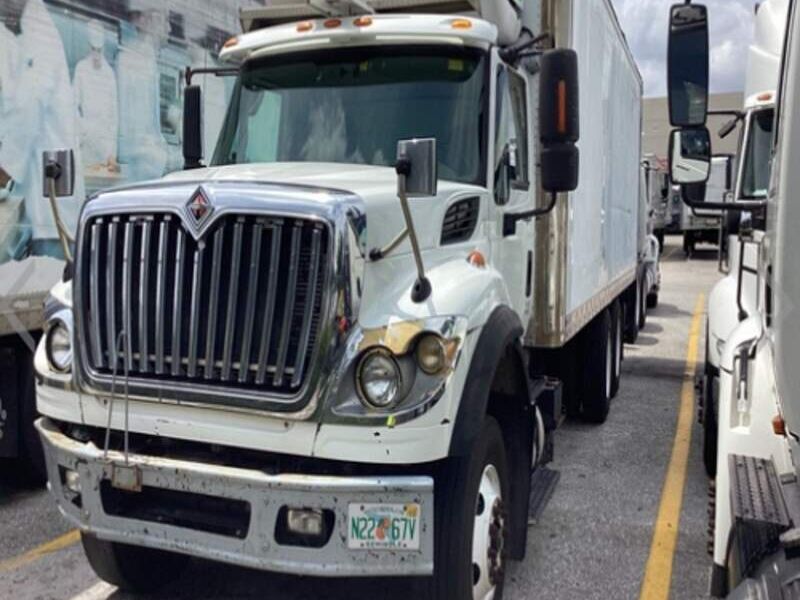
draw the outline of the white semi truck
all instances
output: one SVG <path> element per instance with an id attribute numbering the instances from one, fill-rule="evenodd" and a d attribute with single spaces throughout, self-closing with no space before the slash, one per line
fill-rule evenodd
<path id="1" fill-rule="evenodd" d="M 720 230 L 722 218 L 722 211 L 709 209 L 705 210 L 694 208 L 686 204 L 682 204 L 680 227 L 683 237 L 683 251 L 688 256 L 694 255 L 696 244 L 700 243 L 719 244 Z M 719 155 L 712 158 L 710 175 L 706 187 L 706 199 L 719 203 L 726 201 L 728 192 L 732 189 L 733 173 L 733 163 L 731 155 Z"/>
<path id="2" fill-rule="evenodd" d="M 36 353 L 38 420 L 53 495 L 65 517 L 80 530 L 88 559 L 100 577 L 127 590 L 151 589 L 178 575 L 188 555 L 268 570 L 319 576 L 426 576 L 435 598 L 500 598 L 507 561 L 524 557 L 531 497 L 546 493 L 553 429 L 565 411 L 601 423 L 619 386 L 623 336 L 633 332 L 638 283 L 637 230 L 642 82 L 609 0 L 445 1 L 356 0 L 333 2 L 284 1 L 242 13 L 244 33 L 226 43 L 221 55 L 238 79 L 211 165 L 201 169 L 200 89 L 185 87 L 184 148 L 187 169 L 161 180 L 97 194 L 83 208 L 76 241 L 74 279 L 54 288 L 47 338 Z"/>
<path id="3" fill-rule="evenodd" d="M 722 351 L 730 334 L 742 320 L 756 309 L 758 250 L 765 228 L 765 210 L 758 209 L 744 215 L 744 229 L 741 228 L 743 215 L 738 211 L 727 211 L 724 221 L 735 225 L 728 228 L 728 243 L 727 274 L 714 287 L 709 295 L 706 340 L 705 363 L 702 379 L 699 383 L 698 408 L 704 435 L 704 461 L 708 475 L 713 478 L 716 473 L 719 370 Z M 737 166 L 732 202 L 741 203 L 766 199 L 769 182 L 774 115 L 788 4 L 788 0 L 766 0 L 759 5 L 754 21 L 754 37 L 749 47 L 745 86 L 745 99 L 743 110 L 736 120 L 742 123 L 740 141 L 735 162 Z M 724 128 L 731 132 L 736 124 L 733 120 Z M 743 255 L 745 263 L 739 264 Z"/>
<path id="4" fill-rule="evenodd" d="M 798 397 L 800 385 L 796 360 L 800 346 L 800 324 L 795 313 L 800 297 L 797 273 L 797 228 L 800 221 L 800 205 L 793 200 L 800 182 L 797 166 L 800 154 L 800 7 L 796 0 L 789 0 L 785 47 L 782 55 L 771 144 L 772 165 L 766 201 L 748 200 L 726 209 L 766 210 L 766 225 L 758 247 L 753 302 L 723 344 L 720 361 L 716 487 L 711 595 L 740 599 L 776 599 L 796 597 L 800 566 L 797 553 L 800 519 L 797 457 L 800 428 Z M 670 43 L 670 82 L 673 125 L 680 128 L 671 135 L 672 178 L 685 185 L 695 185 L 703 179 L 702 175 L 687 175 L 688 161 L 694 162 L 703 154 L 708 162 L 711 152 L 704 111 L 708 88 L 708 15 L 704 5 L 691 4 L 672 7 Z M 749 259 L 741 256 L 739 272 Z"/>

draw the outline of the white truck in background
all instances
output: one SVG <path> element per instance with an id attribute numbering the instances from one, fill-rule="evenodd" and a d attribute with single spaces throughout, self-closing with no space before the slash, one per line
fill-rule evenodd
<path id="1" fill-rule="evenodd" d="M 797 261 L 800 206 L 795 197 L 800 184 L 800 90 L 800 6 L 796 0 L 787 1 L 786 33 L 776 92 L 774 130 L 769 146 L 772 162 L 765 199 L 733 202 L 724 210 L 766 211 L 765 225 L 755 257 L 753 305 L 745 308 L 743 318 L 729 334 L 721 349 L 718 406 L 718 427 L 711 596 L 744 600 L 775 600 L 796 597 L 800 566 L 797 550 L 800 537 L 800 467 L 798 463 L 800 424 L 800 376 L 796 363 L 800 348 L 800 321 L 795 317 L 800 295 Z M 678 128 L 671 136 L 672 179 L 684 185 L 696 185 L 703 181 L 703 172 L 690 173 L 703 154 L 710 163 L 711 147 L 703 109 L 708 91 L 708 15 L 705 5 L 691 4 L 672 7 L 669 48 L 671 123 Z M 749 260 L 744 252 L 739 258 L 739 285 L 743 287 L 742 268 Z"/>
<path id="2" fill-rule="evenodd" d="M 693 256 L 697 243 L 719 244 L 720 230 L 722 218 L 722 210 L 705 210 L 693 208 L 686 204 L 682 204 L 680 229 L 683 237 L 683 250 L 686 256 Z M 706 187 L 706 199 L 710 202 L 725 202 L 728 192 L 732 189 L 733 173 L 733 161 L 730 155 L 717 155 L 712 158 L 710 175 Z"/>
<path id="3" fill-rule="evenodd" d="M 709 295 L 704 368 L 702 378 L 698 383 L 698 410 L 704 435 L 703 454 L 706 471 L 712 479 L 716 474 L 720 363 L 723 349 L 730 335 L 741 321 L 757 310 L 757 271 L 759 248 L 766 226 L 766 210 L 761 209 L 747 212 L 727 211 L 723 219 L 733 225 L 728 227 L 727 274 L 714 287 Z M 775 106 L 788 7 L 788 0 L 766 0 L 760 4 L 754 20 L 754 37 L 749 48 L 745 85 L 745 100 L 742 113 L 722 129 L 732 131 L 737 121 L 743 125 L 735 163 L 737 167 L 731 202 L 742 203 L 766 199 L 769 183 Z"/>
<path id="4" fill-rule="evenodd" d="M 662 253 L 664 246 L 664 237 L 671 219 L 670 208 L 670 199 L 671 185 L 665 162 L 654 154 L 646 154 L 642 162 L 644 170 L 646 191 L 650 209 L 650 226 L 651 232 L 657 239 Z"/>
<path id="5" fill-rule="evenodd" d="M 80 217 L 73 280 L 54 288 L 48 327 L 72 341 L 71 361 L 58 360 L 46 339 L 36 352 L 38 420 L 53 495 L 65 517 L 81 531 L 86 556 L 100 577 L 128 591 L 151 590 L 178 576 L 189 555 L 267 570 L 319 576 L 425 576 L 433 598 L 500 598 L 507 561 L 524 557 L 531 497 L 545 498 L 556 477 L 543 467 L 552 457 L 552 433 L 563 411 L 595 423 L 604 421 L 620 383 L 623 335 L 633 333 L 640 268 L 638 241 L 641 79 L 609 0 L 444 1 L 438 0 L 355 0 L 325 3 L 285 0 L 241 13 L 244 33 L 226 43 L 221 56 L 238 78 L 225 123 L 208 168 L 202 168 L 200 88 L 185 87 L 184 140 L 185 171 L 149 183 L 99 193 L 88 200 Z"/>

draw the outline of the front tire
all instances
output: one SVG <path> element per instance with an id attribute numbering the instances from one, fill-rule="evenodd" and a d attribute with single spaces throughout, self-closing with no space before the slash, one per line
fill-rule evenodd
<path id="1" fill-rule="evenodd" d="M 639 303 L 638 318 L 638 327 L 640 331 L 643 330 L 646 324 L 647 316 L 647 302 L 646 281 L 646 277 L 643 276 L 639 283 L 639 291 L 637 297 Z"/>
<path id="2" fill-rule="evenodd" d="M 165 551 L 101 540 L 90 534 L 81 533 L 81 539 L 85 554 L 93 570 L 100 578 L 126 592 L 136 594 L 153 592 L 165 586 L 178 578 L 190 560 L 188 556 Z"/>
<path id="3" fill-rule="evenodd" d="M 480 434 L 468 456 L 452 457 L 445 462 L 436 483 L 436 531 L 435 563 L 432 584 L 433 597 L 438 600 L 491 599 L 500 600 L 502 596 L 508 552 L 508 516 L 506 507 L 510 498 L 510 486 L 505 446 L 500 426 L 493 417 L 487 416 Z"/>

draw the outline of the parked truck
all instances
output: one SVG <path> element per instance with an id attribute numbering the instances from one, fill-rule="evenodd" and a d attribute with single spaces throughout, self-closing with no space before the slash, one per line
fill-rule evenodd
<path id="1" fill-rule="evenodd" d="M 552 456 L 552 432 L 564 412 L 597 423 L 604 421 L 620 382 L 623 336 L 632 331 L 640 268 L 637 243 L 642 82 L 609 0 L 446 1 L 355 0 L 325 3 L 287 0 L 241 13 L 244 32 L 225 43 L 221 58 L 237 81 L 210 167 L 202 168 L 200 89 L 185 87 L 184 138 L 185 170 L 153 182 L 98 193 L 87 201 L 80 216 L 72 280 L 53 289 L 48 329 L 72 341 L 71 361 L 58 361 L 46 338 L 36 353 L 38 420 L 53 497 L 70 523 L 80 529 L 87 558 L 100 577 L 126 590 L 152 589 L 177 576 L 189 555 L 267 570 L 319 576 L 424 576 L 435 598 L 500 598 L 507 561 L 524 557 L 531 497 L 544 497 L 555 478 L 543 468 Z"/>
<path id="2" fill-rule="evenodd" d="M 769 148 L 773 159 L 765 200 L 752 199 L 729 204 L 724 210 L 766 211 L 766 225 L 758 248 L 751 305 L 740 304 L 740 320 L 723 343 L 720 356 L 717 454 L 715 484 L 716 495 L 711 596 L 744 599 L 795 598 L 800 566 L 797 556 L 798 490 L 797 439 L 800 432 L 796 359 L 800 338 L 795 310 L 800 298 L 796 262 L 798 252 L 796 231 L 800 216 L 800 208 L 793 197 L 800 184 L 797 168 L 800 148 L 800 15 L 797 1 L 790 0 L 775 105 L 776 114 Z M 710 138 L 705 124 L 705 101 L 708 91 L 708 13 L 704 5 L 691 4 L 673 7 L 670 22 L 670 99 L 672 124 L 679 128 L 671 134 L 672 178 L 687 187 L 701 183 L 708 174 L 711 153 Z M 744 286 L 743 271 L 749 260 L 744 253 L 739 259 L 739 286 Z M 706 170 L 693 171 L 703 161 Z"/>
<path id="3" fill-rule="evenodd" d="M 657 237 L 661 252 L 664 247 L 664 237 L 671 219 L 670 210 L 670 199 L 671 185 L 665 163 L 655 155 L 649 154 L 644 156 L 642 163 L 645 171 L 645 183 L 650 211 L 651 233 Z"/>
<path id="4" fill-rule="evenodd" d="M 728 223 L 726 274 L 714 287 L 709 295 L 704 371 L 698 386 L 698 411 L 704 434 L 704 462 L 708 475 L 713 478 L 716 474 L 720 363 L 722 351 L 729 336 L 745 315 L 753 312 L 757 305 L 758 255 L 766 225 L 766 212 L 764 208 L 746 212 L 725 211 L 723 222 Z M 787 0 L 766 0 L 760 4 L 754 20 L 754 35 L 748 54 L 743 111 L 724 127 L 722 131 L 733 131 L 737 122 L 741 123 L 740 143 L 735 160 L 736 168 L 733 203 L 744 203 L 766 199 L 769 182 L 774 115 L 788 4 Z"/>
<path id="5" fill-rule="evenodd" d="M 680 229 L 683 236 L 683 251 L 688 256 L 694 254 L 695 248 L 698 243 L 719 244 L 722 215 L 721 210 L 701 209 L 693 208 L 686 204 L 682 204 Z M 733 174 L 733 166 L 732 157 L 728 155 L 719 155 L 712 158 L 710 175 L 707 183 L 705 194 L 709 201 L 724 202 L 728 193 L 732 186 Z"/>

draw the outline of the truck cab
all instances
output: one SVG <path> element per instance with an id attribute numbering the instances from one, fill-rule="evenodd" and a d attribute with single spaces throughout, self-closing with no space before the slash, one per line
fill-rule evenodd
<path id="1" fill-rule="evenodd" d="M 390 0 L 336 2 L 285 2 L 242 12 L 243 33 L 227 41 L 220 56 L 237 82 L 215 150 L 202 148 L 201 92 L 186 74 L 183 170 L 160 180 L 98 193 L 87 201 L 81 215 L 75 249 L 74 276 L 54 298 L 49 327 L 71 340 L 74 360 L 58 366 L 46 340 L 37 350 L 39 426 L 53 495 L 69 521 L 81 530 L 86 555 L 99 577 L 130 591 L 155 587 L 178 575 L 188 554 L 266 570 L 318 576 L 423 576 L 433 598 L 499 598 L 507 561 L 524 557 L 532 488 L 546 492 L 558 478 L 544 468 L 552 456 L 552 432 L 565 413 L 601 424 L 620 385 L 623 333 L 637 282 L 636 216 L 640 129 L 641 81 L 613 11 L 604 0 L 585 2 L 411 2 L 402 11 Z M 618 83 L 611 88 L 576 54 L 602 52 Z M 603 114 L 581 120 L 582 109 L 603 93 Z M 604 122 L 626 123 L 610 141 Z M 607 149 L 608 162 L 593 161 Z"/>

